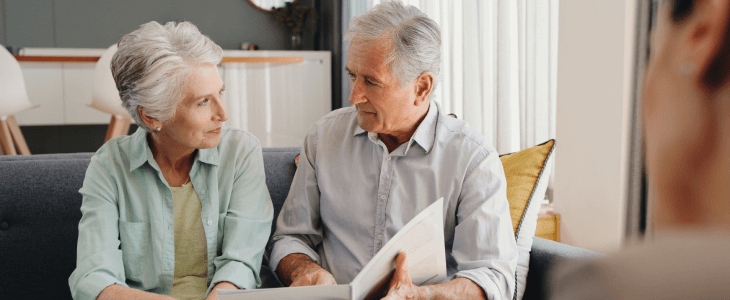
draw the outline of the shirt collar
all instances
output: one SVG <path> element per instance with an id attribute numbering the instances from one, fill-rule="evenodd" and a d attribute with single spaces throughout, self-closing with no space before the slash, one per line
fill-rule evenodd
<path id="1" fill-rule="evenodd" d="M 150 149 L 147 139 L 147 134 L 145 130 L 141 128 L 138 128 L 131 138 L 130 151 L 130 159 L 129 166 L 131 171 L 141 167 L 147 162 L 152 166 L 156 168 L 157 164 Z M 197 154 L 195 159 L 208 164 L 215 165 L 219 165 L 220 161 L 218 153 L 218 147 L 207 149 L 198 149 Z"/>
<path id="2" fill-rule="evenodd" d="M 431 150 L 435 141 L 436 125 L 440 112 L 440 108 L 435 101 L 430 101 L 429 109 L 425 117 L 419 125 L 414 134 L 412 138 L 418 144 L 424 149 L 426 153 L 429 153 Z"/>
<path id="3" fill-rule="evenodd" d="M 405 152 L 407 153 L 410 148 L 411 143 L 414 141 L 420 145 L 427 153 L 432 149 L 435 139 L 436 125 L 440 111 L 440 106 L 434 101 L 430 101 L 428 111 L 425 117 L 420 124 L 409 141 L 408 146 Z M 353 136 L 354 136 L 367 132 L 358 125 L 355 129 Z M 373 142 L 377 142 L 378 138 L 376 134 L 372 133 L 368 133 L 368 136 Z"/>

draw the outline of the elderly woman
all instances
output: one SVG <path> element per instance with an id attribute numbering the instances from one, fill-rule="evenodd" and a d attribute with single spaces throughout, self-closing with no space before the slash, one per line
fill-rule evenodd
<path id="1" fill-rule="evenodd" d="M 221 94 L 224 88 L 216 68 L 222 57 L 222 49 L 188 22 L 161 24 L 150 22 L 122 38 L 110 66 L 124 106 L 140 127 L 134 135 L 115 138 L 106 143 L 92 158 L 81 191 L 83 198 L 77 253 L 77 267 L 68 280 L 74 299 L 218 299 L 214 289 L 253 289 L 260 283 L 259 268 L 270 231 L 273 209 L 266 185 L 260 144 L 250 133 L 221 127 L 228 117 Z"/>
<path id="2" fill-rule="evenodd" d="M 652 193 L 653 235 L 642 245 L 634 246 L 600 261 L 574 267 L 555 283 L 553 299 L 730 299 L 730 257 L 727 253 L 730 249 L 730 171 L 730 1 L 678 0 L 662 0 L 659 5 L 657 23 L 652 40 L 651 55 L 644 82 L 643 119 L 645 134 L 646 164 L 649 189 Z"/>

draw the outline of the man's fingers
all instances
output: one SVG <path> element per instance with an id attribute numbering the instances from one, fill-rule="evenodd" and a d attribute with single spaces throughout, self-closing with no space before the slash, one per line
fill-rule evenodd
<path id="1" fill-rule="evenodd" d="M 315 285 L 335 285 L 337 284 L 333 277 L 330 273 L 326 272 L 320 272 L 315 276 L 317 276 L 316 280 Z"/>
<path id="2" fill-rule="evenodd" d="M 399 288 L 401 284 L 411 284 L 411 280 L 408 269 L 407 264 L 407 257 L 406 252 L 400 252 L 396 257 L 395 263 L 396 267 L 394 278 L 397 282 L 395 289 Z"/>

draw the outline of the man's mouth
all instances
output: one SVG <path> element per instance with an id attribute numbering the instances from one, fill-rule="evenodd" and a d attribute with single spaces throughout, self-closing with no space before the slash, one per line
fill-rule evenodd
<path id="1" fill-rule="evenodd" d="M 362 107 L 358 106 L 357 107 L 358 111 L 365 113 L 368 113 L 375 114 L 375 112 L 368 111 L 363 109 Z"/>

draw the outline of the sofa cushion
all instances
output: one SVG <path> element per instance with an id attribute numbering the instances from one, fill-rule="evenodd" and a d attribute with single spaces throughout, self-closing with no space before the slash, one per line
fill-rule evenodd
<path id="1" fill-rule="evenodd" d="M 290 147 L 288 148 L 264 148 L 263 151 L 266 182 L 272 201 L 274 208 L 274 216 L 272 226 L 271 235 L 273 235 L 278 215 L 288 195 L 293 178 L 296 171 L 296 166 L 293 159 L 300 153 L 300 147 Z"/>
<path id="2" fill-rule="evenodd" d="M 499 156 L 504 168 L 507 184 L 507 194 L 519 256 L 516 271 L 516 285 L 513 299 L 521 299 L 525 291 L 530 259 L 530 252 L 537 223 L 537 216 L 546 191 L 552 164 L 550 163 L 555 141 L 550 140 L 542 144 L 514 153 Z"/>
<path id="3" fill-rule="evenodd" d="M 3 298 L 12 299 L 71 299 L 67 278 L 75 268 L 78 233 L 78 224 L 81 217 L 80 207 L 82 198 L 78 191 L 82 184 L 91 153 L 84 158 L 79 158 L 44 160 L 33 160 L 29 159 L 0 161 L 0 242 L 1 266 L 0 277 L 1 285 L 11 289 L 0 288 Z M 33 297 L 29 297 L 29 293 L 33 293 Z"/>

